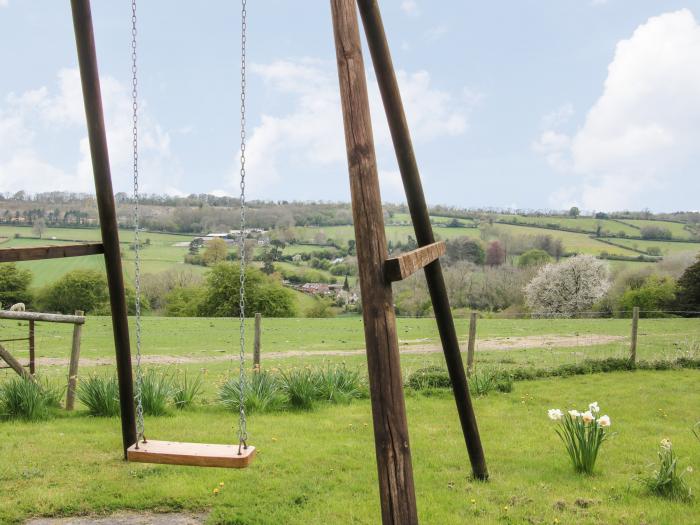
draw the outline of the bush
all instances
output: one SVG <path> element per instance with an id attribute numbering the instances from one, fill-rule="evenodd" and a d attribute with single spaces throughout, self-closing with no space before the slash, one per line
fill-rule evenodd
<path id="1" fill-rule="evenodd" d="M 85 379 L 81 379 L 78 385 L 77 394 L 78 398 L 87 408 L 90 415 L 98 417 L 109 417 L 118 416 L 120 409 L 118 384 L 115 376 L 103 377 L 95 375 L 91 375 Z"/>
<path id="2" fill-rule="evenodd" d="M 28 270 L 22 268 L 18 268 L 15 263 L 5 263 L 0 266 L 0 302 L 7 308 L 16 303 L 23 303 L 28 306 L 32 301 L 32 295 L 29 288 L 32 278 L 32 273 Z"/>
<path id="3" fill-rule="evenodd" d="M 246 414 L 270 412 L 283 409 L 285 403 L 285 396 L 278 379 L 267 371 L 262 371 L 252 375 L 249 381 L 244 383 L 244 404 Z M 220 401 L 227 408 L 238 413 L 240 406 L 240 382 L 236 379 L 230 379 L 222 385 L 219 394 Z"/>
<path id="4" fill-rule="evenodd" d="M 197 316 L 200 305 L 203 299 L 204 291 L 203 287 L 189 286 L 191 287 L 179 287 L 175 288 L 166 294 L 164 301 L 165 305 L 165 314 L 169 317 L 193 317 Z"/>
<path id="5" fill-rule="evenodd" d="M 544 250 L 533 248 L 521 254 L 518 258 L 517 264 L 519 268 L 539 267 L 551 262 L 552 259 L 548 252 Z"/>
<path id="6" fill-rule="evenodd" d="M 103 310 L 107 307 L 109 299 L 106 280 L 104 273 L 93 270 L 74 270 L 61 277 L 53 284 L 46 287 L 41 291 L 37 300 L 42 310 L 67 314 L 72 314 L 77 310 L 81 310 L 88 314 Z"/>
<path id="7" fill-rule="evenodd" d="M 332 307 L 333 303 L 330 299 L 320 298 L 316 298 L 313 305 L 306 309 L 305 316 L 308 318 L 330 318 L 335 317 L 336 314 Z"/>
<path id="8" fill-rule="evenodd" d="M 618 304 L 618 309 L 622 315 L 630 316 L 634 307 L 640 307 L 642 317 L 654 315 L 649 313 L 650 312 L 663 310 L 672 306 L 675 300 L 676 284 L 670 277 L 660 277 L 656 275 L 650 275 L 639 287 L 626 290 L 619 299 Z"/>
<path id="9" fill-rule="evenodd" d="M 0 416 L 9 419 L 18 419 L 28 421 L 46 420 L 50 415 L 50 409 L 59 405 L 63 390 L 56 389 L 46 382 L 43 387 L 40 382 L 20 377 L 16 377 L 0 386 Z"/>
<path id="10" fill-rule="evenodd" d="M 166 371 L 161 373 L 154 369 L 149 369 L 143 375 L 141 383 L 141 397 L 144 414 L 155 416 L 160 416 L 168 414 L 168 408 L 172 401 L 175 393 L 173 376 Z"/>
<path id="11" fill-rule="evenodd" d="M 438 366 L 428 366 L 430 367 L 421 368 L 410 374 L 406 382 L 407 387 L 417 391 L 439 388 L 451 388 L 451 381 L 447 370 Z"/>
<path id="12" fill-rule="evenodd" d="M 193 379 L 188 377 L 187 372 L 186 371 L 181 374 L 176 375 L 173 380 L 173 400 L 174 404 L 177 409 L 183 409 L 191 407 L 202 389 L 203 381 L 201 374 L 199 374 Z"/>
<path id="13" fill-rule="evenodd" d="M 497 375 L 492 370 L 482 370 L 472 375 L 469 379 L 469 386 L 472 394 L 478 396 L 483 396 L 487 395 L 496 388 L 498 381 Z"/>
<path id="14" fill-rule="evenodd" d="M 672 239 L 672 233 L 668 228 L 656 226 L 643 226 L 640 230 L 641 237 L 644 239 Z"/>
<path id="15" fill-rule="evenodd" d="M 657 453 L 658 457 L 658 467 L 648 476 L 639 478 L 640 483 L 651 493 L 660 497 L 672 500 L 683 501 L 688 501 L 692 499 L 692 495 L 691 490 L 684 478 L 685 472 L 691 472 L 690 467 L 679 473 L 678 470 L 677 459 L 670 440 L 662 440 Z"/>

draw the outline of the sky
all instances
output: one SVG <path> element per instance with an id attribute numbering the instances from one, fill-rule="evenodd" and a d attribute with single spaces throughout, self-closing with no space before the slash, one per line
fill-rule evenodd
<path id="1" fill-rule="evenodd" d="M 429 204 L 538 210 L 578 207 L 587 211 L 640 210 L 665 211 L 700 210 L 700 0 L 439 0 L 379 0 Z M 172 194 L 207 193 L 237 195 L 239 161 L 240 3 L 219 1 L 141 0 L 137 6 L 140 115 L 140 191 Z M 248 0 L 248 101 L 247 190 L 251 199 L 349 201 L 349 192 L 329 1 Z M 94 191 L 69 3 L 52 0 L 0 0 L 0 192 Z M 93 14 L 115 191 L 132 192 L 131 125 L 131 1 L 93 0 Z M 404 202 L 402 186 L 369 57 L 365 55 L 383 201 Z"/>

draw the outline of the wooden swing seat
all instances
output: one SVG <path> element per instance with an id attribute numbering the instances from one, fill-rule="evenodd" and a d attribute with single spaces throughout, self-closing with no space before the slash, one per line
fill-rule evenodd
<path id="1" fill-rule="evenodd" d="M 149 440 L 145 442 L 140 442 L 137 449 L 135 444 L 127 449 L 127 460 L 135 462 L 179 465 L 212 467 L 235 468 L 247 468 L 255 456 L 256 449 L 252 445 L 242 449 L 239 455 L 239 445 L 206 444 Z"/>

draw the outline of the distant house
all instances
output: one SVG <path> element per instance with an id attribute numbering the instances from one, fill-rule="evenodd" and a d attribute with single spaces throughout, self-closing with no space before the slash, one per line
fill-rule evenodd
<path id="1" fill-rule="evenodd" d="M 344 260 L 343 256 L 338 258 L 334 259 L 331 262 L 332 265 L 334 265 L 342 263 Z"/>
<path id="2" fill-rule="evenodd" d="M 319 283 L 305 283 L 300 287 L 300 291 L 312 295 L 328 295 L 332 294 L 329 284 Z"/>
<path id="3" fill-rule="evenodd" d="M 302 261 L 302 257 L 301 254 L 297 253 L 292 257 L 292 261 L 295 262 L 300 262 Z"/>

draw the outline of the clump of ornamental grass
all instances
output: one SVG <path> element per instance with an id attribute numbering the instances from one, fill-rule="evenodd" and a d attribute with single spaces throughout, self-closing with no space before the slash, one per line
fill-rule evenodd
<path id="1" fill-rule="evenodd" d="M 319 399 L 329 401 L 333 403 L 349 403 L 351 400 L 363 397 L 365 392 L 364 383 L 359 370 L 348 369 L 344 364 L 339 366 L 328 366 L 319 370 L 316 375 L 317 390 L 316 394 Z"/>
<path id="2" fill-rule="evenodd" d="M 564 444 L 574 469 L 577 472 L 589 475 L 593 473 L 598 454 L 603 442 L 607 440 L 609 436 L 608 430 L 611 424 L 610 417 L 606 415 L 598 416 L 600 409 L 597 402 L 592 402 L 586 412 L 580 412 L 574 409 L 570 410 L 565 414 L 559 409 L 550 409 L 547 414 L 551 420 L 559 422 L 556 432 Z"/>
<path id="3" fill-rule="evenodd" d="M 279 380 L 272 374 L 266 371 L 261 371 L 253 374 L 248 380 L 243 382 L 243 399 L 245 412 L 249 414 L 270 412 L 280 410 L 284 407 L 286 399 Z M 221 386 L 219 393 L 220 402 L 227 408 L 235 412 L 240 412 L 241 384 L 238 379 L 230 379 Z"/>
<path id="4" fill-rule="evenodd" d="M 162 373 L 154 369 L 149 369 L 143 374 L 141 384 L 141 398 L 144 414 L 154 416 L 160 416 L 168 414 L 168 408 L 173 399 L 175 391 L 173 376 L 166 371 Z"/>
<path id="5" fill-rule="evenodd" d="M 47 419 L 50 415 L 50 409 L 60 406 L 63 390 L 59 389 L 44 381 L 42 385 L 39 381 L 23 377 L 16 377 L 0 386 L 0 416 L 7 419 L 17 419 L 27 421 L 38 421 Z"/>
<path id="6" fill-rule="evenodd" d="M 181 410 L 192 406 L 202 390 L 203 382 L 202 374 L 199 374 L 195 377 L 188 376 L 187 372 L 184 372 L 174 377 L 173 382 L 173 402 L 176 408 Z"/>
<path id="7" fill-rule="evenodd" d="M 92 375 L 85 378 L 81 378 L 77 390 L 77 396 L 81 403 L 86 406 L 90 415 L 97 417 L 112 417 L 118 415 L 120 409 L 118 384 L 115 376 L 104 377 L 96 375 Z"/>
<path id="8" fill-rule="evenodd" d="M 692 468 L 689 466 L 684 469 L 679 469 L 677 457 L 673 449 L 673 446 L 670 440 L 665 439 L 660 442 L 658 453 L 658 463 L 650 465 L 651 473 L 644 477 L 638 478 L 639 482 L 652 494 L 666 499 L 680 501 L 690 501 L 692 498 L 692 492 L 684 477 L 687 473 L 692 473 Z"/>
<path id="9" fill-rule="evenodd" d="M 288 404 L 291 408 L 303 410 L 311 410 L 319 396 L 318 378 L 317 374 L 309 368 L 303 368 L 299 369 L 293 369 L 282 372 L 280 376 L 283 389 L 287 397 Z"/>

